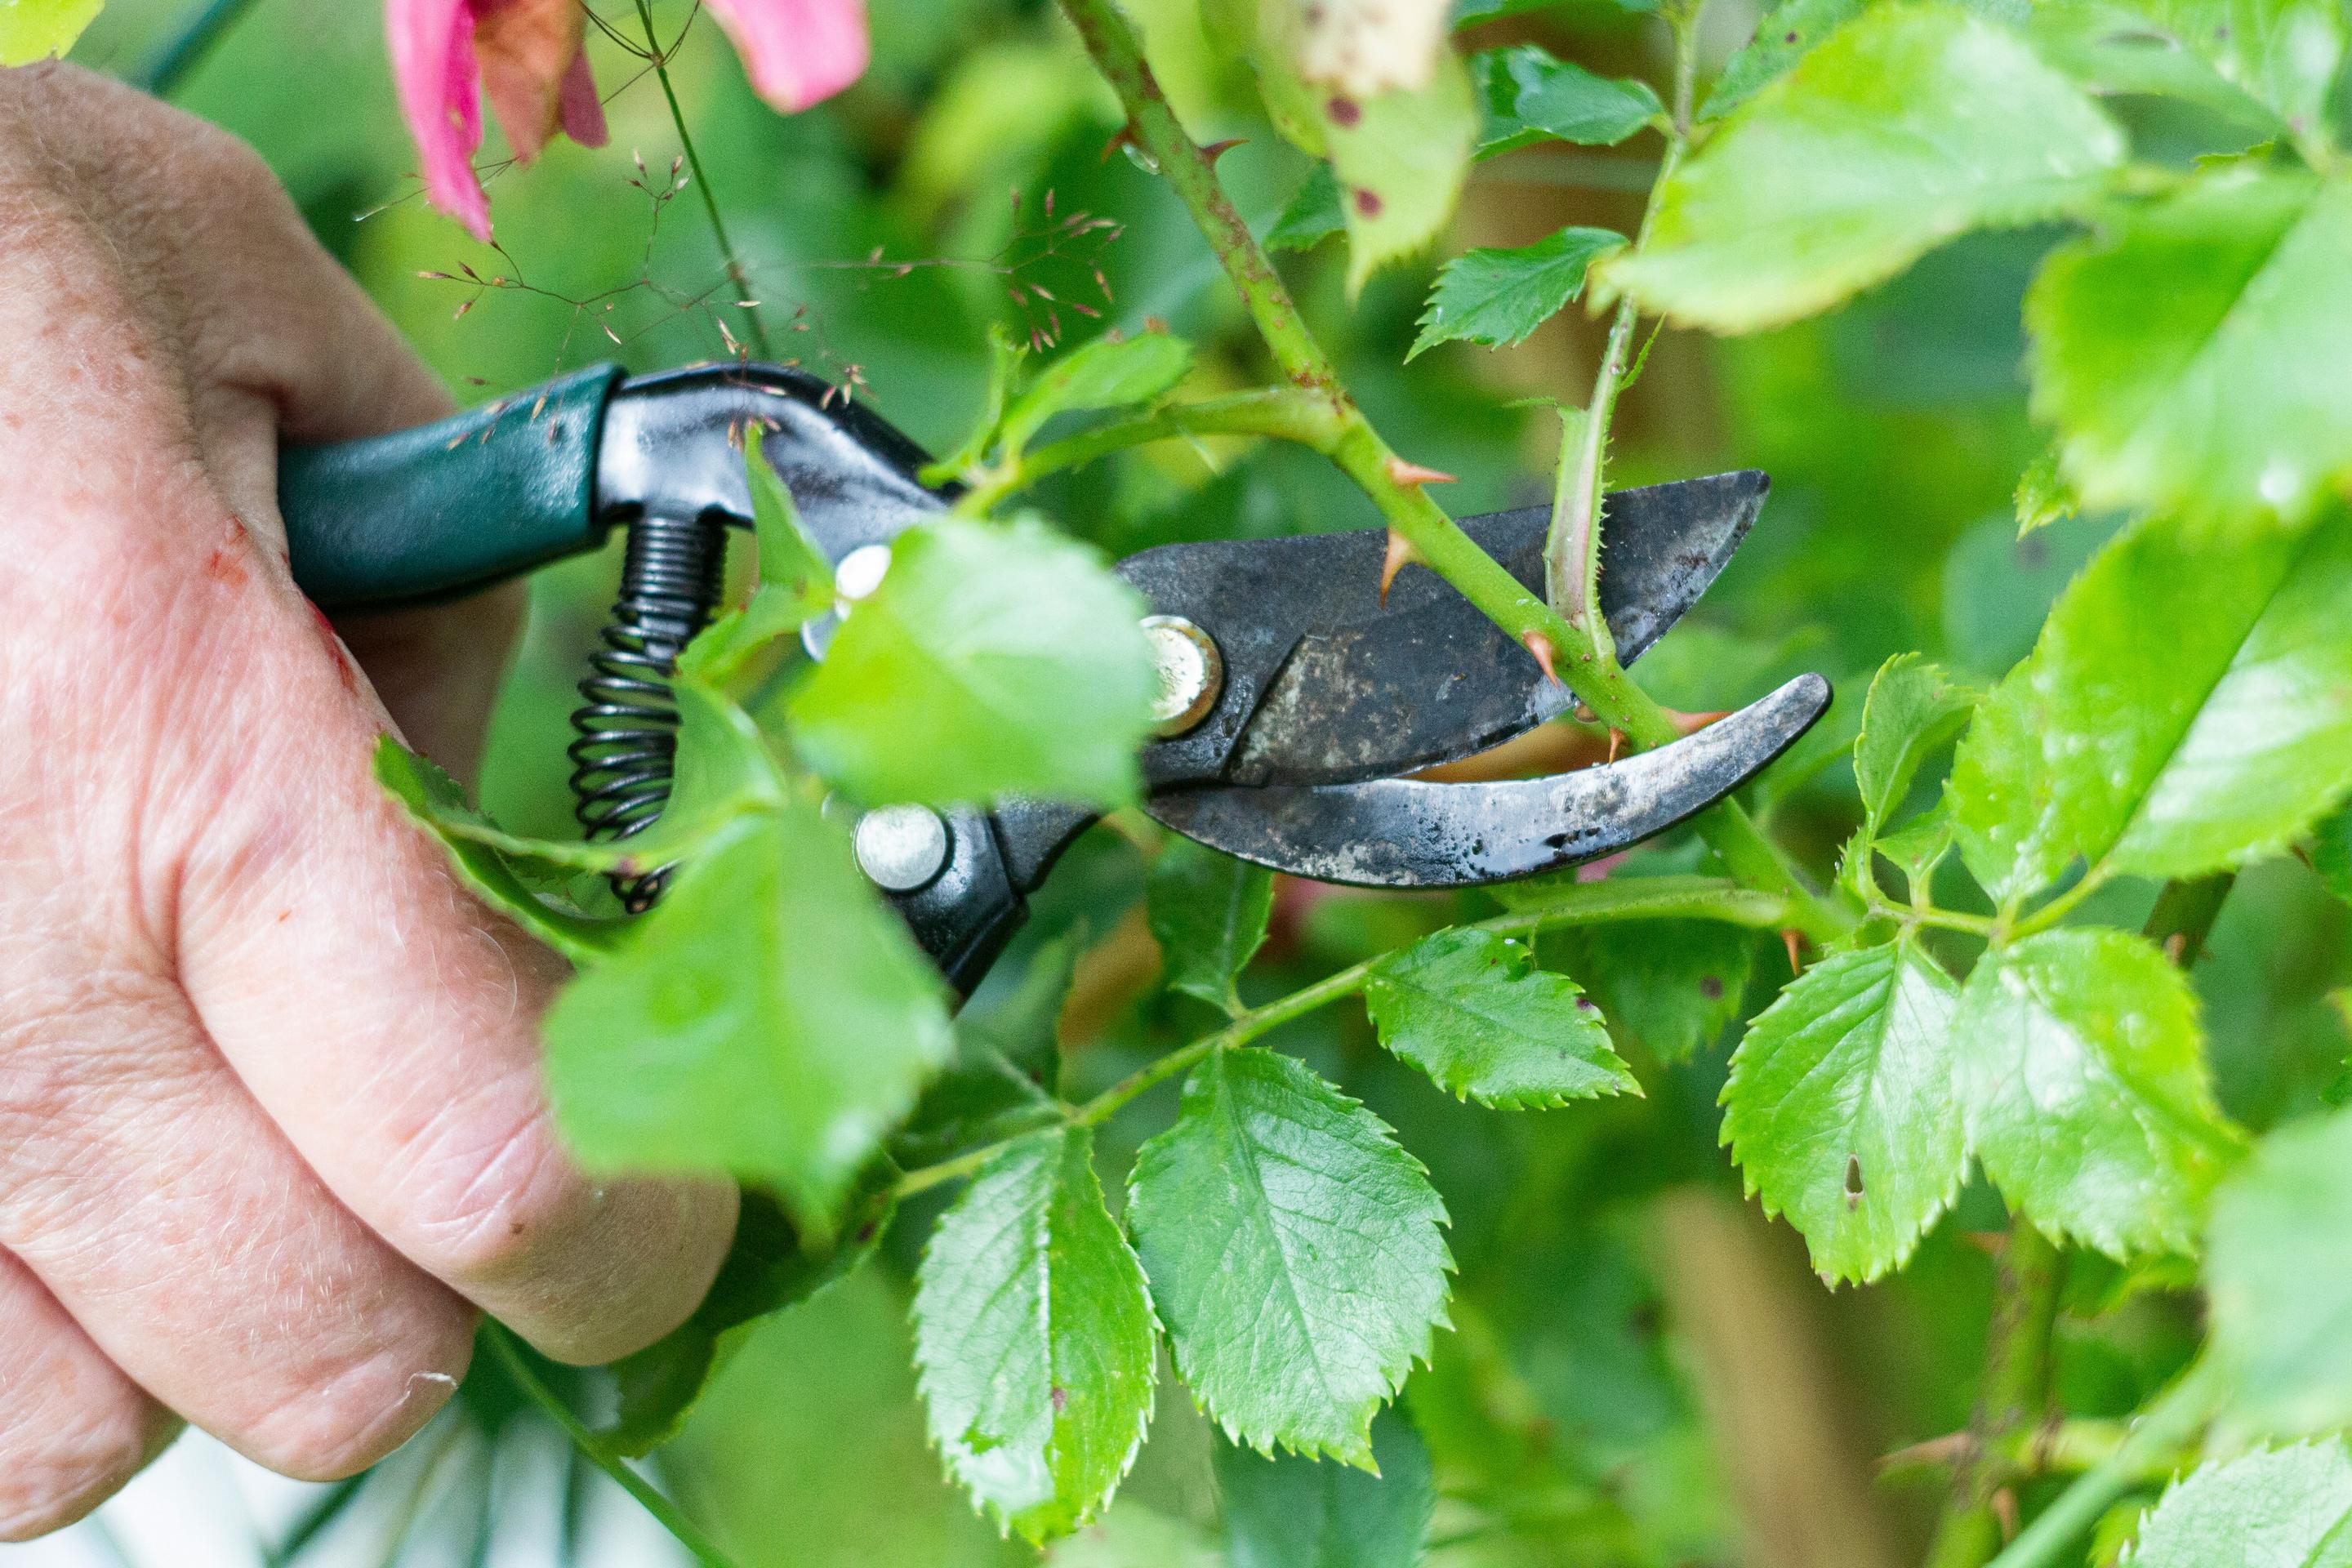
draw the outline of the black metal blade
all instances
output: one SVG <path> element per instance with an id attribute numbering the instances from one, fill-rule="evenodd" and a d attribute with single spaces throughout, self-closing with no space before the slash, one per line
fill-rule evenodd
<path id="1" fill-rule="evenodd" d="M 1674 826 L 1738 789 L 1802 736 L 1830 704 L 1829 683 L 1808 673 L 1739 711 L 1681 741 L 1613 763 L 1552 777 L 1496 783 L 1442 784 L 1385 778 L 1342 785 L 1217 788 L 1177 792 L 1152 798 L 1147 807 L 1161 823 L 1181 833 L 1246 860 L 1311 879 L 1370 887 L 1433 888 L 1481 885 L 1555 870 L 1622 849 Z"/>
<path id="2" fill-rule="evenodd" d="M 1569 699 L 1519 645 L 1432 572 L 1411 566 L 1399 575 L 1384 609 L 1377 597 L 1384 530 L 1238 543 L 1174 545 L 1130 558 L 1118 568 L 1165 613 L 1186 615 L 1210 630 L 1225 652 L 1228 696 L 1202 731 L 1150 749 L 1145 765 L 1155 784 L 1314 784 L 1383 776 L 1481 752 L 1561 712 Z M 1734 552 L 1759 513 L 1769 481 L 1750 469 L 1611 494 L 1600 597 L 1624 663 L 1638 658 L 1699 598 Z M 1465 530 L 1530 590 L 1541 595 L 1548 509 L 1535 508 L 1464 520 Z"/>

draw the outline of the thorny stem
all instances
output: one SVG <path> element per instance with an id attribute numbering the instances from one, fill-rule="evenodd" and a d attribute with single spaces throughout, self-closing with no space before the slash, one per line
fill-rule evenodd
<path id="1" fill-rule="evenodd" d="M 735 1568 L 733 1561 L 658 1490 L 610 1452 L 556 1394 L 537 1375 L 519 1349 L 509 1331 L 495 1321 L 485 1321 L 481 1337 L 492 1347 L 503 1370 L 564 1433 L 577 1452 L 625 1489 L 706 1568 Z"/>
<path id="2" fill-rule="evenodd" d="M 1545 546 L 1548 600 L 1570 623 L 1589 633 L 1603 658 L 1615 662 L 1613 637 L 1597 605 L 1603 537 L 1601 512 L 1608 447 L 1617 399 L 1631 377 L 1633 340 L 1640 312 L 1630 296 L 1616 309 L 1596 374 L 1593 390 L 1581 419 L 1565 418 L 1551 523 Z M 1634 242 L 1637 246 L 1647 237 L 1665 188 L 1688 148 L 1696 54 L 1696 19 L 1704 0 L 1668 7 L 1666 16 L 1674 41 L 1671 120 L 1663 129 L 1666 144 Z"/>
<path id="3" fill-rule="evenodd" d="M 2217 1363 L 2202 1358 L 2140 1415 L 2113 1453 L 2075 1481 L 1990 1562 L 1990 1568 L 2046 1568 L 2115 1502 L 2141 1484 L 2152 1470 L 2167 1468 L 2219 1409 L 2226 1386 Z"/>
<path id="4" fill-rule="evenodd" d="M 1759 930 L 1782 929 L 1793 916 L 1788 896 L 1743 889 L 1723 879 L 1700 877 L 1657 877 L 1563 886 L 1554 899 L 1541 905 L 1476 922 L 1472 928 L 1522 939 L 1551 927 L 1641 920 L 1703 919 Z M 1223 1027 L 1159 1058 L 1083 1104 L 1066 1108 L 1066 1121 L 1079 1126 L 1097 1126 L 1146 1091 L 1184 1072 L 1217 1048 L 1244 1046 L 1276 1026 L 1362 990 L 1380 960 L 1376 955 L 1259 1007 L 1241 1011 Z M 899 1198 L 975 1173 L 1013 1140 L 1038 1130 L 1028 1126 L 1022 1132 L 982 1145 L 950 1160 L 906 1173 L 896 1185 Z"/>
<path id="5" fill-rule="evenodd" d="M 1011 458 L 968 477 L 970 487 L 955 505 L 958 512 L 982 517 L 1008 497 L 1052 473 L 1079 467 L 1116 451 L 1162 439 L 1214 435 L 1257 435 L 1286 439 L 1328 453 L 1340 432 L 1328 401 L 1295 388 L 1271 387 L 1229 396 L 1164 406 L 1136 416 L 1116 420 Z"/>
<path id="6" fill-rule="evenodd" d="M 1999 1499 L 2011 1479 L 1995 1452 L 2004 1440 L 2039 1422 L 2048 1398 L 2051 1345 L 2063 1264 L 2059 1249 L 2021 1216 L 2012 1222 L 2001 1259 L 1983 1385 L 1969 1429 L 1967 1448 L 1954 1476 L 1950 1494 L 1927 1561 L 1929 1568 L 1978 1568 L 2000 1545 L 2002 1528 Z"/>
<path id="7" fill-rule="evenodd" d="M 737 290 L 738 301 L 753 300 L 751 281 L 729 234 L 712 186 L 702 165 L 667 68 L 667 57 L 659 41 L 648 0 L 634 0 L 646 37 L 648 58 L 664 94 L 694 183 L 698 191 L 728 277 Z M 747 305 L 745 311 L 752 347 L 761 359 L 772 358 L 773 352 L 761 316 L 756 306 Z"/>
<path id="8" fill-rule="evenodd" d="M 1570 624 L 1478 546 L 1426 493 L 1423 482 L 1386 443 L 1342 385 L 1265 253 L 1216 179 L 1212 160 L 1181 125 L 1146 62 L 1134 31 L 1114 0 L 1061 0 L 1063 9 L 1129 115 L 1129 133 L 1182 200 L 1241 297 L 1271 355 L 1294 385 L 1326 401 L 1338 435 L 1328 454 L 1370 499 L 1420 563 L 1437 573 L 1515 639 L 1548 646 L 1555 672 L 1601 722 L 1626 736 L 1638 749 L 1664 745 L 1680 737 L 1672 719 L 1588 636 Z M 1841 934 L 1854 923 L 1850 910 L 1814 895 L 1735 802 L 1725 802 L 1701 817 L 1698 827 L 1738 881 L 1790 900 L 1790 926 L 1818 939 Z"/>
<path id="9" fill-rule="evenodd" d="M 2041 1303 L 2043 1291 L 2054 1301 L 2055 1278 L 2045 1281 L 2027 1265 L 2052 1248 L 2021 1216 L 2012 1224 L 1989 1343 L 1985 1394 L 1970 1429 L 1969 1452 L 1956 1478 L 1928 1563 L 1929 1568 L 2010 1568 L 2044 1563 L 2127 1488 L 2147 1467 L 2191 1436 L 2212 1409 L 2211 1376 L 2195 1369 L 2158 1403 L 2115 1453 L 2080 1479 L 2005 1551 L 2000 1551 L 2000 1523 L 1992 1501 L 2009 1478 L 1987 1449 L 2016 1424 L 2000 1420 L 2003 1405 L 2024 1409 L 2011 1395 L 2023 1384 L 2013 1373 L 2031 1364 L 2045 1378 L 2053 1313 Z M 2202 879 L 2167 882 L 2142 931 L 2178 966 L 2186 970 L 2197 962 L 2234 879 L 2226 873 Z M 2021 1241 L 2033 1250 L 2019 1254 Z"/>

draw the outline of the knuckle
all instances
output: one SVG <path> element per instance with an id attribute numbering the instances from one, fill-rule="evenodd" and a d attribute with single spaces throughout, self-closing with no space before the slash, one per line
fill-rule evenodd
<path id="1" fill-rule="evenodd" d="M 555 1139 L 535 1092 L 506 1095 L 482 1093 L 459 1098 L 429 1120 L 405 1150 L 409 1178 L 403 1185 L 409 1227 L 429 1269 L 464 1286 L 498 1282 L 528 1271 L 581 1222 L 589 1194 Z"/>

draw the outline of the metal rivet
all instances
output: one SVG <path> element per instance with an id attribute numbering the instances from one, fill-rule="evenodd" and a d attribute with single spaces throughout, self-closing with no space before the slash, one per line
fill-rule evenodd
<path id="1" fill-rule="evenodd" d="M 853 846 L 858 865 L 870 880 L 887 891 L 903 893 L 921 889 L 940 875 L 948 862 L 951 844 L 947 824 L 939 814 L 920 805 L 906 804 L 876 808 L 862 815 L 853 833 Z"/>
<path id="2" fill-rule="evenodd" d="M 887 544 L 871 543 L 856 548 L 844 556 L 835 568 L 835 592 L 843 600 L 856 601 L 868 597 L 879 586 L 890 565 L 891 551 Z"/>
<path id="3" fill-rule="evenodd" d="M 1139 623 L 1150 643 L 1160 689 L 1150 711 L 1160 738 L 1179 736 L 1198 726 L 1213 709 L 1222 692 L 1223 679 L 1222 654 L 1213 637 L 1202 628 L 1181 616 L 1151 616 Z"/>

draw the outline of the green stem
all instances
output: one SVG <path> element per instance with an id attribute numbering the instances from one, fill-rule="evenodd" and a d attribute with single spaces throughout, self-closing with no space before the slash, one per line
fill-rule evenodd
<path id="1" fill-rule="evenodd" d="M 563 1431 L 577 1452 L 625 1489 L 706 1568 L 736 1568 L 731 1559 L 661 1493 L 605 1447 L 531 1368 L 509 1330 L 496 1321 L 485 1321 L 481 1336 L 493 1349 L 502 1367 L 529 1397 Z"/>
<path id="2" fill-rule="evenodd" d="M 138 85 L 154 97 L 169 99 L 192 73 L 250 9 L 255 0 L 211 0 L 175 35 L 137 80 Z"/>
<path id="3" fill-rule="evenodd" d="M 1010 496 L 1054 472 L 1080 467 L 1117 451 L 1160 440 L 1211 435 L 1255 435 L 1286 439 L 1328 453 L 1339 434 L 1327 400 L 1294 388 L 1275 387 L 1155 409 L 1141 415 L 1114 420 L 968 476 L 969 488 L 955 508 L 965 515 L 982 516 Z"/>
<path id="4" fill-rule="evenodd" d="M 1525 644 L 1548 650 L 1553 670 L 1597 718 L 1645 750 L 1680 738 L 1671 718 L 1593 643 L 1489 556 L 1424 492 L 1424 478 L 1398 458 L 1349 395 L 1262 248 L 1217 181 L 1212 161 L 1181 125 L 1146 63 L 1134 31 L 1114 0 L 1061 0 L 1063 9 L 1129 116 L 1129 134 L 1166 177 L 1216 254 L 1277 364 L 1295 386 L 1326 400 L 1338 435 L 1328 455 L 1372 502 L 1417 560 L 1440 574 L 1498 626 Z M 1853 929 L 1854 914 L 1807 889 L 1790 863 L 1732 801 L 1705 813 L 1696 826 L 1738 881 L 1791 900 L 1790 926 L 1820 941 Z"/>
<path id="5" fill-rule="evenodd" d="M 2143 1484 L 2151 1471 L 2169 1465 L 2220 1408 L 2226 1387 L 2214 1362 L 2200 1360 L 2147 1409 L 2112 1454 L 2076 1480 L 1990 1562 L 1990 1568 L 2047 1568 L 2118 1500 Z"/>
<path id="6" fill-rule="evenodd" d="M 2001 1526 L 1996 1499 L 2011 1479 L 1996 1451 L 2005 1441 L 2038 1424 L 2048 1399 L 2051 1343 L 2063 1266 L 2059 1249 L 2021 1216 L 2012 1221 L 2001 1262 L 1983 1381 L 1964 1453 L 1927 1561 L 1929 1568 L 1979 1568 L 2000 1545 Z"/>
<path id="7" fill-rule="evenodd" d="M 713 188 L 704 170 L 667 69 L 667 58 L 658 40 L 649 0 L 635 0 L 635 6 L 646 35 L 648 57 L 666 100 L 694 182 L 699 193 L 726 273 L 736 289 L 739 301 L 752 299 L 751 284 L 728 232 Z M 759 310 L 747 309 L 751 345 L 761 359 L 772 359 L 773 352 Z"/>
<path id="8" fill-rule="evenodd" d="M 1786 896 L 1741 888 L 1719 879 L 1682 876 L 1633 879 L 1563 886 L 1542 905 L 1475 922 L 1472 928 L 1522 938 L 1556 926 L 1645 920 L 1705 919 L 1759 930 L 1778 930 L 1789 925 L 1793 911 Z M 1182 1073 L 1218 1047 L 1244 1046 L 1282 1024 L 1360 991 L 1381 959 L 1376 955 L 1259 1007 L 1242 1011 L 1226 1026 L 1169 1052 L 1068 1112 L 1067 1120 L 1076 1125 L 1097 1126 L 1153 1088 Z M 973 1174 L 1016 1139 L 1037 1131 L 1034 1127 L 904 1174 L 895 1187 L 900 1198 Z"/>
<path id="9" fill-rule="evenodd" d="M 1546 577 L 1548 600 L 1570 623 L 1589 633 L 1601 655 L 1615 662 L 1613 636 L 1597 605 L 1603 536 L 1601 514 L 1607 453 L 1617 400 L 1629 379 L 1633 339 L 1640 312 L 1630 296 L 1617 306 L 1596 374 L 1594 387 L 1581 420 L 1570 422 L 1565 432 L 1546 548 Z M 1698 3 L 1672 9 L 1666 16 L 1675 45 L 1671 120 L 1664 129 L 1666 145 L 1633 241 L 1638 246 L 1647 238 L 1666 186 L 1687 149 L 1691 121 L 1690 108 L 1696 72 Z"/>

